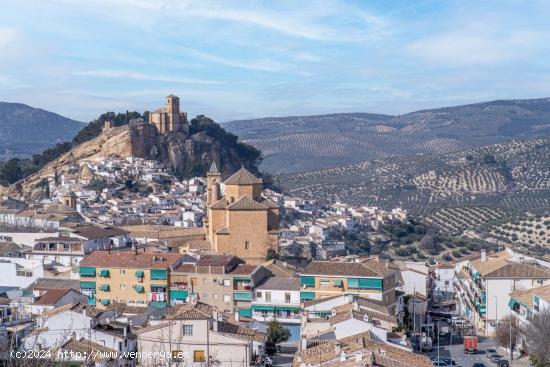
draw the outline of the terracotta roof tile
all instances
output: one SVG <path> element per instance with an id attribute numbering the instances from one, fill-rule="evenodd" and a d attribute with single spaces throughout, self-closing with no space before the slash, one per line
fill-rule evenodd
<path id="1" fill-rule="evenodd" d="M 255 176 L 249 171 L 243 167 L 240 169 L 224 181 L 224 185 L 244 185 L 261 184 L 263 181 Z"/>
<path id="2" fill-rule="evenodd" d="M 53 288 L 48 290 L 40 296 L 40 298 L 33 303 L 36 305 L 52 305 L 56 303 L 58 301 L 70 291 L 73 289 L 69 288 Z"/>

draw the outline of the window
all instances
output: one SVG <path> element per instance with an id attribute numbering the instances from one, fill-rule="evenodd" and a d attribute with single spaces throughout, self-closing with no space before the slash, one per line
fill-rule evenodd
<path id="1" fill-rule="evenodd" d="M 290 303 L 291 301 L 291 294 L 289 293 L 285 293 L 285 303 Z"/>
<path id="2" fill-rule="evenodd" d="M 120 285 L 120 290 L 123 290 L 127 287 L 123 284 Z"/>
<path id="3" fill-rule="evenodd" d="M 256 291 L 256 296 L 257 298 L 261 298 L 262 296 L 262 292 L 258 291 L 257 293 Z"/>
<path id="4" fill-rule="evenodd" d="M 208 278 L 203 278 L 203 283 L 208 283 Z"/>
<path id="5" fill-rule="evenodd" d="M 230 286 L 230 280 L 228 279 L 224 279 L 223 282 L 224 286 Z"/>
<path id="6" fill-rule="evenodd" d="M 265 294 L 265 298 L 266 302 L 270 302 L 271 300 L 271 294 L 270 292 L 266 292 Z"/>
<path id="7" fill-rule="evenodd" d="M 203 298 L 206 299 L 208 298 L 208 293 L 203 293 Z"/>
<path id="8" fill-rule="evenodd" d="M 218 294 L 216 293 L 213 294 L 213 299 L 216 300 L 218 299 Z"/>
<path id="9" fill-rule="evenodd" d="M 229 303 L 231 300 L 231 296 L 227 294 L 224 294 L 224 301 L 225 303 Z"/>
<path id="10" fill-rule="evenodd" d="M 204 350 L 195 350 L 193 353 L 194 362 L 206 362 L 205 354 Z"/>
<path id="11" fill-rule="evenodd" d="M 325 287 L 329 287 L 331 285 L 330 280 L 325 279 L 321 279 L 320 282 L 320 286 Z"/>
<path id="12" fill-rule="evenodd" d="M 182 330 L 183 336 L 192 336 L 193 334 L 193 325 L 183 325 Z"/>
<path id="13" fill-rule="evenodd" d="M 119 272 L 120 275 L 125 275 L 126 274 L 126 270 L 124 269 L 120 269 Z"/>
<path id="14" fill-rule="evenodd" d="M 248 249 L 246 250 L 250 249 L 250 241 L 245 241 L 245 249 Z"/>

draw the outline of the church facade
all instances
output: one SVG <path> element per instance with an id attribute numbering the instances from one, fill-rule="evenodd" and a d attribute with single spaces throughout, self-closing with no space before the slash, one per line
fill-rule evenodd
<path id="1" fill-rule="evenodd" d="M 244 167 L 222 182 L 221 175 L 214 162 L 207 175 L 207 195 L 208 217 L 205 223 L 207 238 L 210 242 L 212 251 L 217 253 L 235 255 L 252 265 L 264 262 L 270 248 L 278 252 L 279 207 L 273 202 L 262 197 L 261 193 L 263 182 Z"/>
<path id="2" fill-rule="evenodd" d="M 165 107 L 156 110 L 149 114 L 149 123 L 156 126 L 160 134 L 179 131 L 187 134 L 188 128 L 187 114 L 184 112 L 180 112 L 180 104 L 179 97 L 172 95 L 166 96 L 166 103 Z"/>

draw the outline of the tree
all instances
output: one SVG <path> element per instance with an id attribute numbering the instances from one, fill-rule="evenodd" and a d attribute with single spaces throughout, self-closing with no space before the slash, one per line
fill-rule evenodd
<path id="1" fill-rule="evenodd" d="M 280 322 L 274 320 L 268 323 L 267 336 L 267 343 L 274 345 L 282 342 L 286 342 L 289 339 L 291 334 L 288 328 L 284 327 Z"/>
<path id="2" fill-rule="evenodd" d="M 526 339 L 527 347 L 533 363 L 537 367 L 550 366 L 550 309 L 546 308 L 533 316 L 529 325 L 523 329 L 523 333 Z"/>
<path id="3" fill-rule="evenodd" d="M 278 258 L 277 257 L 277 254 L 275 250 L 270 248 L 267 252 L 266 259 L 267 261 Z"/>
<path id="4" fill-rule="evenodd" d="M 515 318 L 508 315 L 506 315 L 498 322 L 496 332 L 496 337 L 495 337 L 497 344 L 507 349 L 511 348 L 512 352 L 514 350 L 517 338 L 519 334 L 519 328 L 517 322 Z"/>

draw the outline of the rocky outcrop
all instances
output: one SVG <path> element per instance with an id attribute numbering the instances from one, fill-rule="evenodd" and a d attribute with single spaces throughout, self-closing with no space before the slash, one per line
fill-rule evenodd
<path id="1" fill-rule="evenodd" d="M 180 132 L 161 135 L 153 125 L 141 122 L 126 125 L 105 130 L 96 138 L 81 144 L 46 165 L 38 172 L 4 189 L 0 194 L 6 194 L 25 198 L 33 201 L 41 199 L 44 194 L 44 180 L 65 174 L 71 174 L 80 175 L 79 161 L 106 158 L 124 158 L 130 156 L 141 158 L 158 160 L 166 164 L 176 175 L 183 176 L 203 175 L 214 160 L 223 173 L 228 174 L 234 172 L 242 165 L 248 166 L 249 162 L 240 156 L 236 148 L 231 146 L 225 146 L 205 132 L 199 132 L 189 136 Z"/>

